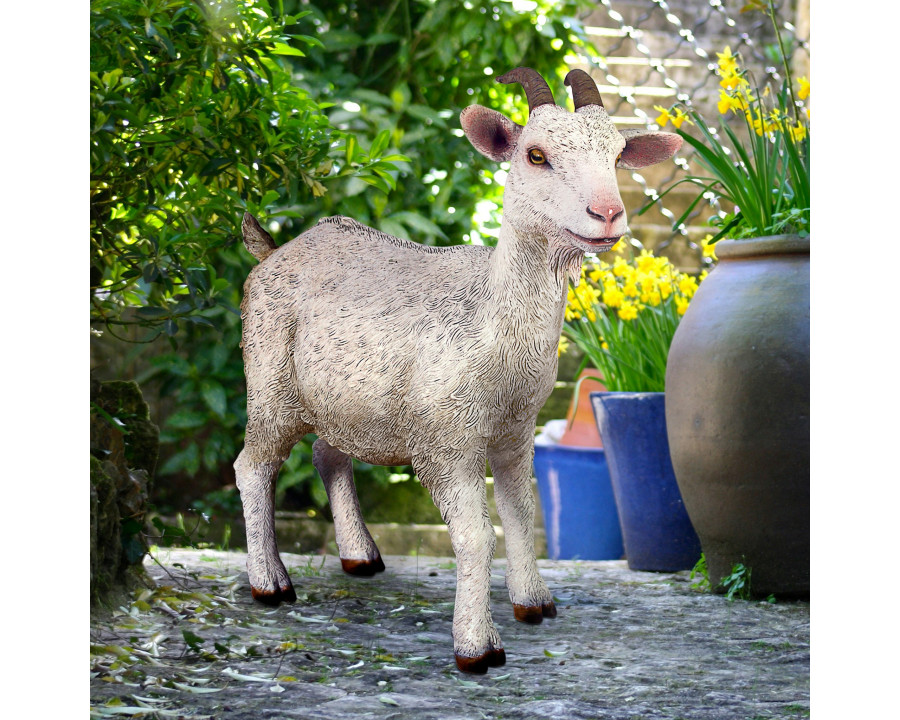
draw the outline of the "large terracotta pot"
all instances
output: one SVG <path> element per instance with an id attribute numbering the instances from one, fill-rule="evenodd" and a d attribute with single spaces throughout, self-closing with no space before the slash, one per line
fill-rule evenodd
<path id="1" fill-rule="evenodd" d="M 809 597 L 809 238 L 774 236 L 757 239 L 719 242 L 715 247 L 720 262 L 698 289 L 675 334 L 669 354 L 666 377 L 666 417 L 672 462 L 685 506 L 699 536 L 713 585 L 730 572 L 734 563 L 742 562 L 751 569 L 751 591 L 758 596 Z"/>

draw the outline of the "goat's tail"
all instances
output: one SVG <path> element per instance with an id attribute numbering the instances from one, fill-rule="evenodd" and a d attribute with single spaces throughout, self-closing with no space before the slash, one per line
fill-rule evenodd
<path id="1" fill-rule="evenodd" d="M 243 217 L 242 226 L 243 241 L 246 248 L 257 260 L 262 261 L 276 249 L 277 247 L 272 237 L 259 223 L 256 218 L 249 213 L 244 213 Z"/>

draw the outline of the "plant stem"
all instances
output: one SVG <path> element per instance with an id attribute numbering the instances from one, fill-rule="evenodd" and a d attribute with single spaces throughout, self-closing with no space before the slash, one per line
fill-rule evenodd
<path id="1" fill-rule="evenodd" d="M 791 106 L 795 122 L 799 122 L 797 103 L 793 91 L 793 84 L 792 75 L 779 28 L 775 13 L 773 0 L 768 0 L 768 13 L 773 25 L 778 43 L 782 60 L 786 75 L 788 91 L 791 97 Z"/>

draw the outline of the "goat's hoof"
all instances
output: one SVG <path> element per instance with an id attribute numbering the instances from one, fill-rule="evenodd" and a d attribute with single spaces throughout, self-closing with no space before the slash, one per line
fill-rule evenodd
<path id="1" fill-rule="evenodd" d="M 251 586 L 251 592 L 253 599 L 263 604 L 270 606 L 278 606 L 281 602 L 292 603 L 296 601 L 296 594 L 291 582 L 287 585 L 272 590 L 260 590 Z"/>
<path id="2" fill-rule="evenodd" d="M 544 617 L 554 618 L 558 615 L 555 606 L 552 600 L 542 604 L 543 605 L 527 606 L 515 604 L 513 606 L 515 619 L 520 622 L 531 624 L 540 624 Z"/>
<path id="3" fill-rule="evenodd" d="M 341 558 L 342 569 L 345 573 L 356 576 L 368 577 L 385 570 L 385 566 L 379 554 L 372 560 L 354 560 Z"/>
<path id="4" fill-rule="evenodd" d="M 506 661 L 505 652 L 504 648 L 498 648 L 487 652 L 475 658 L 462 656 L 455 653 L 455 658 L 457 666 L 460 671 L 475 674 L 485 674 L 489 667 L 499 667 L 504 665 Z"/>

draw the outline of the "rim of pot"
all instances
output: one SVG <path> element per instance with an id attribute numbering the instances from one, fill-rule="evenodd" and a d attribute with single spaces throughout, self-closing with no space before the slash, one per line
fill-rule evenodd
<path id="1" fill-rule="evenodd" d="M 802 237 L 795 234 L 784 234 L 763 237 L 734 240 L 721 240 L 714 245 L 716 255 L 720 260 L 725 258 L 748 257 L 775 254 L 810 253 L 810 236 Z"/>

